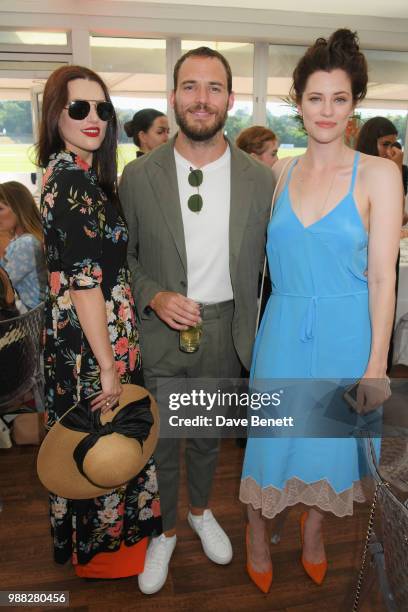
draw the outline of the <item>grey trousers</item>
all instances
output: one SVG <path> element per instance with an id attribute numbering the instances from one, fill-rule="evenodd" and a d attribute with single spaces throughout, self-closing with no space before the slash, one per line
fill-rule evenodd
<path id="1" fill-rule="evenodd" d="M 152 368 L 143 367 L 146 387 L 155 395 L 157 378 L 236 378 L 240 376 L 241 366 L 233 344 L 231 327 L 234 305 L 232 301 L 205 307 L 203 317 L 203 333 L 199 351 L 190 354 L 179 351 L 178 336 L 173 346 L 169 347 L 163 358 Z M 207 507 L 218 456 L 219 440 L 215 438 L 190 438 L 186 440 L 185 455 L 187 482 L 190 504 L 197 507 Z M 177 517 L 180 459 L 180 439 L 173 439 L 160 439 L 154 454 L 158 470 L 158 480 L 164 531 L 175 528 Z"/>

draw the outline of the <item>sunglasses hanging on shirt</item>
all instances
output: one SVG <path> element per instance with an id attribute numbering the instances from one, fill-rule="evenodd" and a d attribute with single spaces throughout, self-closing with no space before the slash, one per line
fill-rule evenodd
<path id="1" fill-rule="evenodd" d="M 197 188 L 197 193 L 192 195 L 188 199 L 188 207 L 190 211 L 197 213 L 201 211 L 203 204 L 203 200 L 201 195 L 199 192 L 199 188 L 203 181 L 203 174 L 202 170 L 198 169 L 194 169 L 190 167 L 190 172 L 188 177 L 188 181 L 191 186 Z"/>
<path id="2" fill-rule="evenodd" d="M 95 103 L 96 112 L 99 118 L 103 121 L 110 121 L 114 115 L 114 108 L 112 103 L 106 101 L 98 102 L 94 100 L 73 100 L 65 107 L 68 111 L 69 117 L 75 120 L 83 120 L 89 115 L 91 107 L 91 102 Z"/>

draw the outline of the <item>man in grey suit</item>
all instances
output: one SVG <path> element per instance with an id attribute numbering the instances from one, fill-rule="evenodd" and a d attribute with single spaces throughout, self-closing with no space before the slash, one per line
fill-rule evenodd
<path id="1" fill-rule="evenodd" d="M 156 378 L 238 378 L 242 365 L 249 370 L 256 322 L 258 277 L 261 265 L 274 184 L 271 171 L 241 151 L 224 137 L 223 128 L 233 101 L 231 67 L 222 55 L 205 46 L 187 53 L 179 59 L 174 68 L 174 88 L 171 99 L 179 129 L 174 138 L 148 155 L 126 165 L 120 185 L 120 196 L 129 227 L 128 259 L 132 275 L 132 286 L 138 314 L 141 346 L 146 386 L 155 394 Z M 190 506 L 188 521 L 201 540 L 205 555 L 218 564 L 228 564 L 232 557 L 231 542 L 207 506 L 218 453 L 218 439 L 194 439 L 186 440 L 186 464 Z M 175 547 L 180 449 L 178 439 L 160 439 L 155 454 L 158 470 L 164 533 L 150 542 L 144 571 L 139 577 L 139 586 L 143 593 L 155 593 L 165 584 L 170 559 Z M 201 318 L 203 326 L 202 344 L 196 353 L 185 353 L 179 350 L 179 332 L 199 323 Z"/>

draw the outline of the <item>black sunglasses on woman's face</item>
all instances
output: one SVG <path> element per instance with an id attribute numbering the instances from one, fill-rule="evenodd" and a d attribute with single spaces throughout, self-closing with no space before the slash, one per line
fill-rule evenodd
<path id="1" fill-rule="evenodd" d="M 99 118 L 103 121 L 110 121 L 114 115 L 114 108 L 112 103 L 106 101 L 86 100 L 74 100 L 69 102 L 65 109 L 67 109 L 69 117 L 75 120 L 83 120 L 88 116 L 91 108 L 91 102 L 95 104 L 96 111 Z"/>

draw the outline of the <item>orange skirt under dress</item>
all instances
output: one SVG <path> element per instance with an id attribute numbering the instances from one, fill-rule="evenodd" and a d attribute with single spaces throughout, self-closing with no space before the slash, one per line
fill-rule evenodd
<path id="1" fill-rule="evenodd" d="M 137 575 L 143 572 L 148 541 L 147 536 L 132 546 L 126 546 L 123 541 L 118 551 L 98 553 L 86 564 L 73 563 L 74 569 L 77 576 L 84 578 L 91 578 L 112 579 L 132 576 Z"/>

